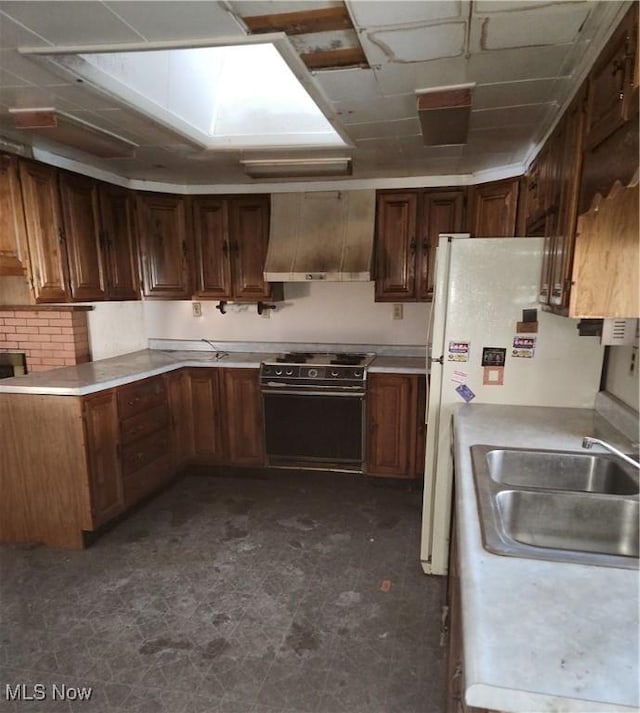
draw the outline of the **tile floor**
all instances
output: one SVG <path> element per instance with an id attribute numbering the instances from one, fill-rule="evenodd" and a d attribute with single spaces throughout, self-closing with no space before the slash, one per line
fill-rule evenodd
<path id="1" fill-rule="evenodd" d="M 440 713 L 443 709 L 445 651 L 440 645 L 439 622 L 445 587 L 444 579 L 424 576 L 419 565 L 420 491 L 405 484 L 366 480 L 351 475 L 285 472 L 236 476 L 189 474 L 79 553 L 39 547 L 9 546 L 0 547 L 0 710 L 27 712 L 214 713 Z M 26 694 L 39 693 L 34 684 L 42 684 L 48 697 L 42 701 L 8 701 L 6 685 L 27 684 Z M 63 686 L 93 688 L 90 701 L 59 700 Z"/>

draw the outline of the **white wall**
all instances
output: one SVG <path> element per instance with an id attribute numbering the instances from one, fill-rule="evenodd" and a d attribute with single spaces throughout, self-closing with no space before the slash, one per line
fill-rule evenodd
<path id="1" fill-rule="evenodd" d="M 147 337 L 144 322 L 143 302 L 138 301 L 112 302 L 94 303 L 94 309 L 88 312 L 89 341 L 93 361 L 147 348 Z"/>
<path id="2" fill-rule="evenodd" d="M 611 346 L 607 365 L 606 390 L 637 411 L 640 411 L 639 402 L 640 383 L 639 379 L 638 348 L 628 344 L 628 346 Z M 636 355 L 634 374 L 630 372 L 631 361 L 634 350 Z"/>
<path id="3" fill-rule="evenodd" d="M 193 318 L 191 301 L 144 301 L 144 311 L 147 336 L 151 338 L 194 339 L 205 338 L 218 341 L 306 342 L 325 343 L 425 345 L 430 305 L 423 303 L 403 303 L 403 320 L 392 320 L 393 304 L 374 302 L 374 282 L 361 283 L 289 283 L 284 286 L 285 299 L 267 319 L 257 315 L 255 305 L 248 306 L 245 311 L 222 315 L 215 309 L 216 301 L 202 301 L 202 317 Z"/>

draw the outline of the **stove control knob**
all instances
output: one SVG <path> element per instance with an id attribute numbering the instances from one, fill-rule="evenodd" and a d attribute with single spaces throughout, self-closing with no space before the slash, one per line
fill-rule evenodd
<path id="1" fill-rule="evenodd" d="M 308 377 L 311 378 L 316 378 L 318 375 L 318 370 L 314 368 L 312 368 L 308 370 Z"/>
<path id="2" fill-rule="evenodd" d="M 331 372 L 331 376 L 333 377 L 337 377 L 341 374 L 340 373 L 338 370 L 332 370 Z"/>
<path id="3" fill-rule="evenodd" d="M 283 371 L 284 370 L 280 369 L 276 368 L 275 370 L 275 374 L 279 376 L 280 375 L 282 375 Z"/>
<path id="4" fill-rule="evenodd" d="M 289 376 L 293 375 L 293 369 L 287 369 L 285 373 L 285 374 Z"/>
<path id="5" fill-rule="evenodd" d="M 263 369 L 263 374 L 267 375 L 271 374 L 271 367 L 267 366 L 264 366 Z"/>
<path id="6" fill-rule="evenodd" d="M 354 377 L 359 378 L 361 377 L 363 373 L 362 370 L 354 370 L 353 375 L 354 373 Z"/>

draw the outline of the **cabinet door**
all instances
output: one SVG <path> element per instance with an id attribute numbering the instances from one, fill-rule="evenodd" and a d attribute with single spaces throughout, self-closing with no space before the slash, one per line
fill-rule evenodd
<path id="1" fill-rule="evenodd" d="M 192 402 L 193 436 L 194 452 L 196 457 L 209 462 L 226 462 L 226 455 L 224 447 L 221 412 L 221 404 L 218 368 L 195 368 L 189 370 Z"/>
<path id="2" fill-rule="evenodd" d="M 515 237 L 519 183 L 519 178 L 478 185 L 471 188 L 470 193 L 469 231 L 473 237 Z"/>
<path id="3" fill-rule="evenodd" d="M 171 418 L 171 445 L 172 457 L 176 467 L 181 468 L 191 457 L 193 453 L 193 437 L 191 391 L 191 383 L 188 370 L 183 369 L 169 373 L 165 376 L 167 388 Z"/>
<path id="4" fill-rule="evenodd" d="M 414 478 L 414 465 L 416 437 L 416 397 L 411 376 L 391 374 L 370 374 L 367 390 L 368 450 L 367 472 L 372 475 Z"/>
<path id="5" fill-rule="evenodd" d="M 107 296 L 111 300 L 134 300 L 139 298 L 137 266 L 134 260 L 133 215 L 131 193 L 127 189 L 108 184 L 100 184 L 99 189 L 101 233 L 106 279 Z"/>
<path id="6" fill-rule="evenodd" d="M 636 44 L 636 8 L 632 7 L 619 27 L 609 41 L 589 75 L 589 90 L 588 113 L 586 132 L 586 148 L 593 148 L 610 135 L 625 122 L 631 112 L 637 111 L 637 107 L 630 108 L 632 99 L 635 95 L 633 86 L 634 82 Z"/>
<path id="7" fill-rule="evenodd" d="M 256 300 L 269 297 L 269 284 L 265 282 L 263 276 L 269 237 L 269 198 L 264 196 L 229 199 L 229 225 L 232 271 L 233 293 L 234 298 L 242 300 Z"/>
<path id="8" fill-rule="evenodd" d="M 439 192 L 435 191 L 423 194 L 422 200 L 421 225 L 421 236 L 419 249 L 418 270 L 418 300 L 429 300 L 433 299 L 435 256 L 439 233 L 458 233 L 462 231 L 463 221 L 464 191 L 451 191 Z"/>
<path id="9" fill-rule="evenodd" d="M 228 299 L 232 297 L 232 286 L 230 252 L 228 202 L 223 198 L 207 198 L 194 198 L 193 205 L 193 223 L 195 243 L 196 281 L 196 295 L 202 297 L 211 297 L 221 299 Z"/>
<path id="10" fill-rule="evenodd" d="M 123 488 L 118 451 L 118 418 L 115 392 L 105 391 L 83 399 L 83 411 L 89 472 L 93 526 L 96 527 L 112 518 L 124 509 Z"/>
<path id="11" fill-rule="evenodd" d="M 264 433 L 262 411 L 262 400 L 259 382 L 259 373 L 257 369 L 242 368 L 236 369 L 225 368 L 222 374 L 224 381 L 224 396 L 225 416 L 224 420 L 227 444 L 228 463 L 238 466 L 264 466 Z"/>
<path id="12" fill-rule="evenodd" d="M 29 267 L 24 214 L 18 174 L 18 163 L 15 157 L 2 154 L 0 158 L 0 276 L 23 276 Z"/>
<path id="13" fill-rule="evenodd" d="M 415 273 L 417 242 L 416 236 L 418 197 L 417 192 L 379 193 L 377 197 L 376 232 L 376 270 L 375 297 L 376 301 L 414 300 L 416 296 Z"/>
<path id="14" fill-rule="evenodd" d="M 67 253 L 62 225 L 56 170 L 46 165 L 21 160 L 19 164 L 33 283 L 34 294 L 37 302 L 61 302 L 69 300 Z"/>
<path id="15" fill-rule="evenodd" d="M 64 229 L 68 254 L 71 292 L 74 300 L 79 301 L 101 300 L 105 298 L 104 273 L 100 241 L 98 196 L 96 183 L 91 179 L 76 174 L 61 172 L 59 177 Z"/>
<path id="16" fill-rule="evenodd" d="M 179 196 L 156 194 L 138 194 L 137 201 L 138 234 L 140 246 L 143 280 L 143 295 L 148 298 L 163 298 L 186 299 L 191 297 L 189 265 L 189 249 L 187 231 L 186 199 Z"/>

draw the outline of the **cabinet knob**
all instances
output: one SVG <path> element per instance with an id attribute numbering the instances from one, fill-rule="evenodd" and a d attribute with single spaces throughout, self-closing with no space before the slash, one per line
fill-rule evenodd
<path id="1" fill-rule="evenodd" d="M 412 238 L 409 244 L 410 251 L 412 255 L 416 252 L 417 243 L 415 238 Z"/>

